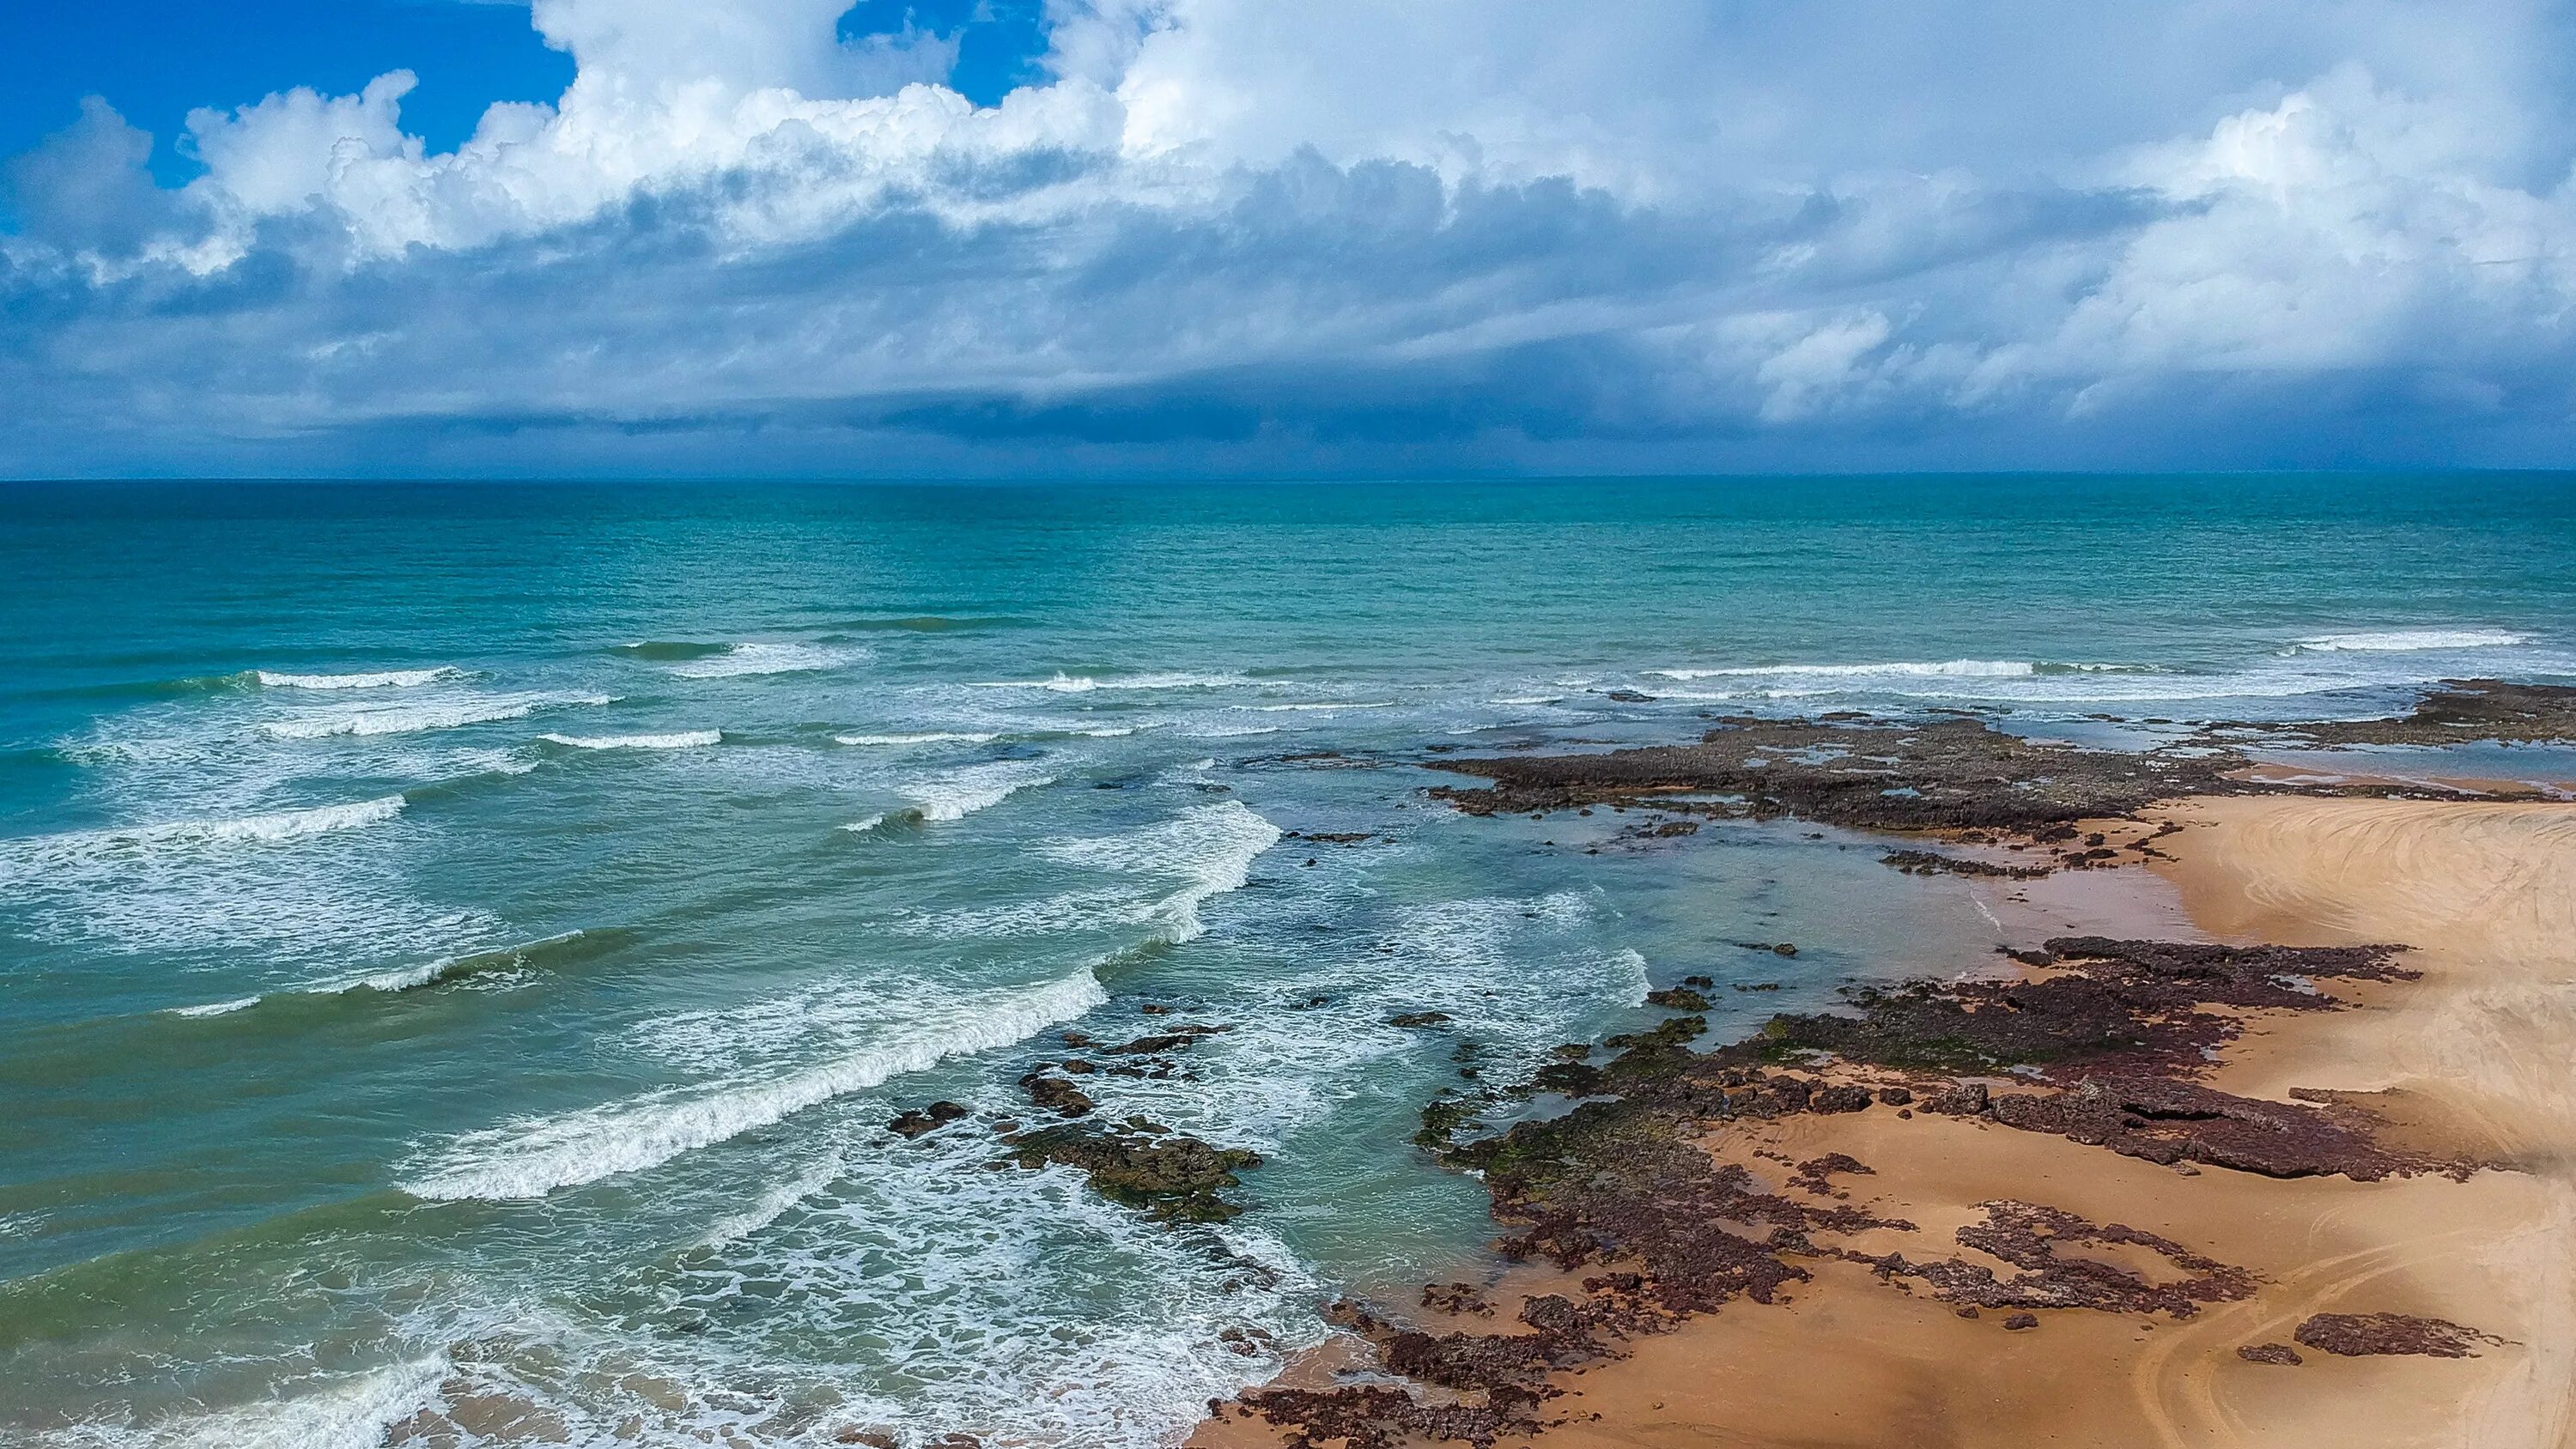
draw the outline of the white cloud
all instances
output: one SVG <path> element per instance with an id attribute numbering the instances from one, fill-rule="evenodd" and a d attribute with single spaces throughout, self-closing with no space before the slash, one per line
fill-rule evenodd
<path id="1" fill-rule="evenodd" d="M 400 434 L 503 468 L 516 450 L 610 467 L 686 436 L 793 468 L 834 450 L 961 467 L 1067 437 L 1100 457 L 1273 466 L 1385 459 L 1740 458 L 1837 466 L 1860 447 L 1979 462 L 2001 447 L 2132 446 L 2182 408 L 2258 421 L 2188 434 L 2217 461 L 2298 450 L 2252 430 L 2266 417 L 2336 455 L 2456 443 L 2478 456 L 2548 455 L 2568 438 L 2576 226 L 2568 21 L 2538 0 L 2280 0 L 2079 8 L 2017 0 L 1720 7 L 1666 0 L 1581 11 L 1521 1 L 1054 0 L 1045 76 L 980 109 L 944 85 L 959 38 L 915 28 L 843 41 L 843 0 L 537 0 L 531 20 L 578 68 L 552 106 L 497 105 L 456 152 L 430 153 L 400 126 L 407 71 L 336 98 L 301 89 L 188 119 L 205 174 L 175 195 L 143 179 L 143 139 L 102 107 L 11 169 L 22 233 L 0 239 L 0 376 L 26 414 L 13 470 L 111 458 L 345 460 Z"/>

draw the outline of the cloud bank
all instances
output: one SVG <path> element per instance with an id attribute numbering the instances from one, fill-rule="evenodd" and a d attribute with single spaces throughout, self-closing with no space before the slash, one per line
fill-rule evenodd
<path id="1" fill-rule="evenodd" d="M 2575 437 L 2576 26 L 2542 0 L 2189 0 L 2094 8 L 2020 0 L 1640 0 L 1590 9 L 1509 1 L 1052 0 L 1036 80 L 981 108 L 947 87 L 958 39 L 920 26 L 844 39 L 849 0 L 535 0 L 531 22 L 578 70 L 554 105 L 495 104 L 464 146 L 434 154 L 402 129 L 403 71 L 337 97 L 301 89 L 192 113 L 182 142 L 204 173 L 168 190 L 144 170 L 155 143 L 101 102 L 5 171 L 16 231 L 0 235 L 0 473 L 1125 473 L 2566 463 Z"/>

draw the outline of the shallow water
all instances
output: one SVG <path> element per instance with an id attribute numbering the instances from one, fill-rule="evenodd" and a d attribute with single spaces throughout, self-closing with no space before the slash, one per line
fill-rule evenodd
<path id="1" fill-rule="evenodd" d="M 1278 1360 L 1218 1342 L 1235 1325 L 1309 1343 L 1333 1285 L 1437 1272 L 1485 1236 L 1481 1194 L 1406 1145 L 1417 1106 L 1467 1068 L 1508 1077 L 1558 1042 L 1640 1021 L 1643 991 L 1694 971 L 1778 992 L 1718 993 L 1722 1031 L 1868 975 L 1971 965 L 1994 940 L 1962 884 L 1887 872 L 1868 841 L 1793 825 L 1725 826 L 1646 850 L 1610 842 L 1619 818 L 1469 821 L 1423 799 L 1425 752 L 1677 738 L 1714 713 L 1869 706 L 2007 708 L 2015 727 L 2116 742 L 2170 719 L 2376 714 L 2446 675 L 2576 675 L 2576 494 L 2563 479 L 2021 479 L 1323 487 L 0 486 L 0 1243 L 0 1443 L 809 1443 L 860 1423 L 1030 1445 L 1153 1445 Z M 881 1124 L 935 1096 L 998 1114 L 1069 1025 L 1109 1038 L 1173 1018 L 1225 1024 L 1185 1080 L 1105 1082 L 1103 1116 L 1137 1113 L 1267 1155 L 1233 1224 L 1167 1230 L 1095 1199 L 1062 1172 L 996 1171 L 979 1121 L 904 1144 Z M 1422 1009 L 1453 1018 L 1436 1033 L 1385 1024 Z M 1725 943 L 1791 939 L 1794 961 Z"/>

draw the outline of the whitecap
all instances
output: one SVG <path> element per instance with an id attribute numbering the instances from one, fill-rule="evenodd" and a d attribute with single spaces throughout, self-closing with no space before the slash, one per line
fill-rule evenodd
<path id="1" fill-rule="evenodd" d="M 721 743 L 722 731 L 709 729 L 673 733 L 586 737 L 550 733 L 539 736 L 544 741 L 561 746 L 587 750 L 612 750 L 625 749 L 664 750 L 706 747 Z"/>
<path id="2" fill-rule="evenodd" d="M 1333 712 L 1377 709 L 1394 707 L 1394 701 L 1371 702 L 1322 702 L 1232 706 L 1237 709 L 1267 712 Z"/>
<path id="3" fill-rule="evenodd" d="M 316 739 L 340 736 L 370 736 L 438 730 L 524 717 L 541 709 L 567 705 L 600 706 L 615 702 L 613 697 L 602 695 L 524 693 L 475 696 L 414 704 L 353 706 L 264 723 L 260 729 L 276 738 Z"/>
<path id="4" fill-rule="evenodd" d="M 263 998 L 255 995 L 219 1002 L 174 1008 L 170 1008 L 171 1014 L 187 1018 L 207 1018 L 230 1014 L 258 1005 Z"/>
<path id="5" fill-rule="evenodd" d="M 862 656 L 856 651 L 793 642 L 747 642 L 734 644 L 718 654 L 668 665 L 667 672 L 681 678 L 710 679 L 821 671 L 836 668 Z"/>
<path id="6" fill-rule="evenodd" d="M 1791 664 L 1712 668 L 1676 668 L 1648 670 L 1649 674 L 1685 681 L 1723 677 L 1796 676 L 1849 677 L 1868 676 L 2001 678 L 2030 676 L 2040 671 L 2037 665 L 2027 661 L 1961 659 L 1935 662 L 1904 661 L 1855 664 Z"/>
<path id="7" fill-rule="evenodd" d="M 769 1190 L 750 1208 L 717 1221 L 700 1241 L 700 1247 L 721 1247 L 747 1237 L 772 1223 L 800 1203 L 815 1197 L 846 1173 L 845 1158 L 834 1152 L 787 1182 Z"/>
<path id="8" fill-rule="evenodd" d="M 400 1185 L 413 1196 L 429 1200 L 538 1198 L 555 1190 L 653 1166 L 850 1093 L 872 1088 L 898 1075 L 924 1070 L 947 1058 L 1005 1047 L 1094 1009 L 1108 999 L 1092 971 L 1088 967 L 1060 980 L 1004 995 L 978 994 L 908 1024 L 908 1036 L 855 1049 L 818 1065 L 776 1078 L 672 1089 L 551 1118 L 525 1119 L 458 1139 L 424 1173 Z"/>
<path id="9" fill-rule="evenodd" d="M 909 733 L 835 735 L 834 742 L 847 746 L 906 746 L 936 743 L 989 743 L 1000 737 L 995 733 L 926 731 Z"/>
<path id="10" fill-rule="evenodd" d="M 1206 933 L 1197 908 L 1211 897 L 1243 887 L 1255 859 L 1282 838 L 1278 827 L 1237 800 L 1194 807 L 1174 818 L 1132 834 L 1108 837 L 1054 839 L 1035 847 L 1040 854 L 1063 862 L 1116 871 L 1180 875 L 1189 883 L 1142 912 L 1139 918 L 1152 927 L 1150 938 L 1178 945 Z"/>
<path id="11" fill-rule="evenodd" d="M 531 955 L 586 939 L 587 933 L 578 929 L 513 945 L 449 955 L 420 964 L 334 980 L 311 986 L 202 1005 L 170 1008 L 172 1015 L 190 1018 L 205 1018 L 231 1014 L 279 996 L 331 996 L 363 991 L 398 993 L 501 967 L 527 964 Z"/>
<path id="12" fill-rule="evenodd" d="M 315 989 L 318 993 L 335 994 L 361 990 L 400 992 L 500 966 L 526 964 L 528 956 L 587 939 L 587 932 L 577 929 L 522 943 L 443 957 L 420 965 L 367 974 Z"/>
<path id="13" fill-rule="evenodd" d="M 863 819 L 838 826 L 840 830 L 855 833 L 865 833 L 873 831 L 886 823 L 887 817 L 884 813 L 869 815 Z"/>
<path id="14" fill-rule="evenodd" d="M 381 1443 L 387 1429 L 437 1402 L 437 1392 L 452 1370 L 442 1354 L 331 1381 L 311 1390 L 164 1420 L 147 1431 L 149 1444 L 175 1446 L 219 1446 L 223 1449 L 337 1449 Z"/>
<path id="15" fill-rule="evenodd" d="M 2404 652 L 2498 648 L 2528 644 L 2529 635 L 2500 629 L 2413 629 L 2409 630 L 2367 631 L 2320 635 L 2298 640 L 2295 649 L 2316 652 Z"/>
<path id="16" fill-rule="evenodd" d="M 288 843 L 339 830 L 356 828 L 392 819 L 405 809 L 406 798 L 398 794 L 363 801 L 238 817 L 168 822 L 0 841 L 0 863 L 14 859 L 37 868 L 96 864 L 123 858 L 150 858 L 177 851 L 234 846 L 264 846 Z"/>
<path id="17" fill-rule="evenodd" d="M 935 822 L 955 821 L 998 804 L 1019 791 L 1053 783 L 1054 777 L 1026 762 L 1003 762 L 964 769 L 932 780 L 901 787 L 901 793 L 916 802 L 915 813 L 921 820 Z"/>
<path id="18" fill-rule="evenodd" d="M 1070 676 L 1060 671 L 1048 678 L 1030 680 L 974 681 L 968 687 L 994 689 L 1038 689 L 1062 693 L 1079 693 L 1105 689 L 1118 690 L 1213 689 L 1237 685 L 1247 682 L 1241 675 L 1183 672 L 1153 672 L 1103 678 L 1088 676 Z"/>
<path id="19" fill-rule="evenodd" d="M 465 672 L 452 666 L 439 666 L 433 668 L 333 674 L 300 674 L 258 670 L 252 672 L 256 682 L 265 688 L 287 688 L 319 691 L 386 688 L 410 688 L 465 677 Z"/>

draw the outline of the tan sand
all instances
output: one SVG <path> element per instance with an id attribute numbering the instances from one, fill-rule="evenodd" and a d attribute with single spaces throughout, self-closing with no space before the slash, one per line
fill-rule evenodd
<path id="1" fill-rule="evenodd" d="M 2082 1310 L 2047 1311 L 2020 1333 L 1878 1281 L 1857 1265 L 1826 1262 L 1784 1307 L 1743 1303 L 1633 1344 L 1631 1356 L 1560 1380 L 1567 1422 L 1541 1437 L 1553 1449 L 1623 1446 L 2203 1446 L 2565 1449 L 2576 1440 L 2576 1208 L 2568 1149 L 2576 1136 L 2576 809 L 2569 805 L 2226 797 L 2182 803 L 2162 813 L 2186 829 L 2159 839 L 2161 880 L 2132 868 L 1972 886 L 2021 945 L 2056 930 L 2171 919 L 2176 904 L 2219 939 L 2300 944 L 2406 942 L 2422 981 L 2336 988 L 2361 1003 L 2350 1012 L 2259 1016 L 2210 1080 L 2224 1090 L 2277 1098 L 2293 1086 L 2354 1092 L 2410 1135 L 2513 1158 L 2519 1170 L 2363 1184 L 2339 1178 L 2279 1181 L 2215 1169 L 2190 1174 L 1990 1123 L 1879 1111 L 1729 1126 L 1706 1146 L 1781 1191 L 1788 1161 L 1843 1151 L 1876 1171 L 1840 1180 L 1854 1205 L 1917 1225 L 1818 1243 L 1920 1258 L 1960 1254 L 1949 1235 L 1991 1198 L 2018 1198 L 2144 1229 L 2260 1275 L 2258 1292 L 2180 1321 Z M 2316 1311 L 2409 1313 L 2449 1319 L 2508 1340 L 2470 1359 L 2340 1358 L 2306 1349 L 2297 1368 L 2246 1363 L 2238 1347 L 2280 1341 Z M 1235 1420 L 1194 1443 L 1276 1443 Z M 1504 1296 L 1502 1317 L 1458 1326 L 1497 1332 L 1518 1299 Z M 2158 1272 L 2161 1261 L 2122 1249 L 2127 1266 Z M 1540 1275 L 1523 1271 L 1511 1288 L 1546 1292 Z"/>

